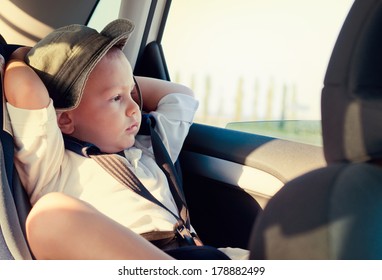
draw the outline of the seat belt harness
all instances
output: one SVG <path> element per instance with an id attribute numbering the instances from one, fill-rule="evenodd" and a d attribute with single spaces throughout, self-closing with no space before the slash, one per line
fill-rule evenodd
<path id="1" fill-rule="evenodd" d="M 102 153 L 98 147 L 90 143 L 84 142 L 70 136 L 64 135 L 65 148 L 83 156 L 92 158 L 114 177 L 122 184 L 141 196 L 165 209 L 174 216 L 177 222 L 174 226 L 174 237 L 183 245 L 195 245 L 199 246 L 203 245 L 199 238 L 195 233 L 191 233 L 189 214 L 181 182 L 166 148 L 155 129 L 155 121 L 154 117 L 148 114 L 143 114 L 142 119 L 141 128 L 139 134 L 150 135 L 156 162 L 166 176 L 170 190 L 173 196 L 180 215 L 174 213 L 152 195 L 125 163 L 121 157 L 123 153 L 115 154 L 108 154 Z M 169 236 L 168 232 L 151 232 L 142 235 L 150 241 L 155 241 L 159 239 L 163 236 Z"/>

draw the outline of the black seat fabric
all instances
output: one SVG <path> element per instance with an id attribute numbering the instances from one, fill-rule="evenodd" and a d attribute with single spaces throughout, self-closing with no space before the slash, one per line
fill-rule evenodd
<path id="1" fill-rule="evenodd" d="M 0 260 L 19 259 L 31 259 L 32 257 L 25 238 L 25 222 L 27 214 L 30 209 L 30 204 L 21 185 L 13 164 L 13 153 L 14 149 L 12 136 L 2 129 L 0 131 Z M 10 55 L 18 46 L 5 44 L 5 39 L 0 42 L 0 53 L 2 61 L 7 61 Z M 0 117 L 1 125 L 4 121 L 3 116 L 3 106 L 1 106 Z M 0 97 L 3 98 L 2 89 L 0 85 Z"/>
<path id="2" fill-rule="evenodd" d="M 327 166 L 304 175 L 286 184 L 270 201 L 257 221 L 251 239 L 251 259 L 382 259 L 382 166 L 381 162 L 382 154 L 382 0 L 356 0 L 345 22 L 333 51 L 326 75 L 322 95 L 322 123 L 324 149 Z"/>

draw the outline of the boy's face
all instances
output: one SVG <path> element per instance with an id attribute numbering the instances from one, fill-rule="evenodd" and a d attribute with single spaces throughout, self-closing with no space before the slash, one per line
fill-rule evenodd
<path id="1" fill-rule="evenodd" d="M 85 86 L 84 92 L 79 106 L 75 109 L 67 113 L 71 115 L 73 123 L 74 131 L 70 135 L 81 140 L 94 144 L 104 152 L 109 153 L 116 153 L 132 146 L 135 141 L 135 137 L 138 132 L 141 121 L 141 113 L 139 107 L 133 98 L 132 94 L 135 84 L 133 79 L 131 66 L 122 51 L 116 48 L 112 48 L 99 62 L 91 73 Z"/>

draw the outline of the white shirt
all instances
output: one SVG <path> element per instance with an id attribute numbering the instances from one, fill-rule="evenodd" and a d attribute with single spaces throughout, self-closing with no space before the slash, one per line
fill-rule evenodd
<path id="1" fill-rule="evenodd" d="M 50 192 L 61 192 L 76 197 L 89 203 L 106 215 L 125 226 L 138 233 L 142 233 L 157 230 L 172 230 L 176 220 L 170 213 L 161 207 L 149 201 L 122 185 L 104 169 L 92 159 L 84 157 L 65 149 L 61 132 L 57 124 L 56 114 L 52 102 L 47 108 L 39 110 L 27 110 L 16 108 L 9 104 L 7 105 L 16 145 L 15 162 L 21 180 L 30 198 L 32 205 L 42 196 Z M 159 102 L 157 111 L 151 113 L 157 121 L 156 127 L 173 161 L 177 159 L 198 105 L 197 101 L 191 97 L 183 94 L 168 94 Z M 176 214 L 177 209 L 167 183 L 167 179 L 154 160 L 151 144 L 150 136 L 137 136 L 135 145 L 125 151 L 126 163 L 137 176 L 146 188 L 161 202 Z"/>

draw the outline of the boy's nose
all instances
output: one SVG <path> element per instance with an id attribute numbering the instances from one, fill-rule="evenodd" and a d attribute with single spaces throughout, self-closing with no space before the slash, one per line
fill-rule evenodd
<path id="1" fill-rule="evenodd" d="M 126 114 L 127 116 L 131 116 L 137 113 L 139 109 L 138 105 L 133 101 L 132 101 L 128 102 L 128 103 L 126 107 Z"/>

